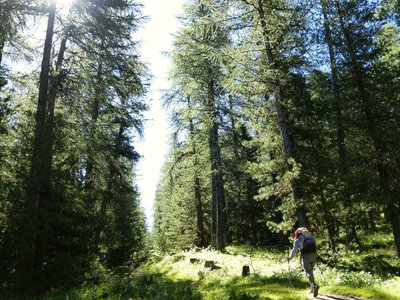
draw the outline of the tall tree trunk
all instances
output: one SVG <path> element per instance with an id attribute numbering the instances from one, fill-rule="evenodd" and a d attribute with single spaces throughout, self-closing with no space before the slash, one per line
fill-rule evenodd
<path id="1" fill-rule="evenodd" d="M 275 107 L 277 112 L 279 125 L 280 130 L 284 149 L 285 158 L 287 161 L 291 158 L 295 159 L 292 142 L 290 137 L 286 114 L 285 107 L 283 103 L 284 97 L 282 88 L 278 82 L 274 92 L 275 102 Z M 261 28 L 264 41 L 264 47 L 267 62 L 270 68 L 277 69 L 275 63 L 275 59 L 273 54 L 265 18 L 265 14 L 263 2 L 262 0 L 258 0 L 258 5 L 257 10 L 260 21 Z M 298 226 L 307 226 L 308 223 L 306 217 L 306 210 L 304 206 L 301 202 L 300 192 L 296 184 L 292 184 L 292 188 L 294 200 L 296 204 L 296 211 Z M 290 163 L 289 167 L 289 171 L 292 171 L 292 167 Z"/>
<path id="2" fill-rule="evenodd" d="M 194 178 L 194 183 L 195 199 L 196 207 L 197 227 L 197 246 L 202 247 L 206 246 L 205 245 L 205 238 L 204 225 L 203 212 L 203 208 L 201 196 L 201 191 L 200 178 L 196 175 Z"/>
<path id="3" fill-rule="evenodd" d="M 3 52 L 5 44 L 4 35 L 3 37 L 1 31 L 0 34 L 0 68 L 2 65 Z"/>
<path id="4" fill-rule="evenodd" d="M 46 165 L 45 169 L 50 171 L 51 170 L 53 154 L 54 134 L 54 120 L 55 104 L 59 85 L 62 77 L 61 70 L 62 65 L 66 49 L 66 45 L 67 39 L 63 38 L 61 42 L 57 60 L 54 74 L 49 78 L 50 80 L 49 90 L 47 98 L 46 119 L 46 125 L 47 143 L 46 152 L 42 153 Z"/>
<path id="5" fill-rule="evenodd" d="M 192 141 L 192 150 L 194 157 L 194 166 L 195 172 L 194 179 L 194 191 L 196 211 L 197 223 L 196 233 L 197 237 L 196 238 L 197 246 L 201 247 L 205 247 L 205 237 L 204 226 L 203 211 L 203 207 L 201 195 L 201 188 L 200 179 L 198 175 L 198 169 L 199 167 L 198 162 L 198 158 L 197 149 L 194 137 L 195 135 L 193 120 L 190 118 L 189 128 Z M 190 98 L 188 100 L 188 108 L 191 109 Z"/>
<path id="6" fill-rule="evenodd" d="M 362 110 L 366 118 L 366 130 L 371 139 L 374 149 L 377 161 L 377 169 L 380 181 L 381 188 L 384 198 L 384 209 L 385 215 L 391 225 L 398 257 L 400 258 L 400 230 L 399 209 L 395 202 L 395 197 L 390 188 L 389 172 L 383 161 L 385 150 L 384 148 L 385 142 L 381 139 L 378 126 L 378 119 L 375 113 L 371 108 L 369 103 L 372 96 L 366 87 L 365 74 L 363 67 L 357 59 L 355 48 L 352 42 L 351 37 L 352 33 L 345 23 L 344 20 L 345 13 L 338 0 L 335 0 L 335 5 L 338 13 L 340 26 L 343 34 L 347 53 L 348 53 L 351 70 L 354 84 L 358 92 L 358 96 L 361 101 Z"/>
<path id="7" fill-rule="evenodd" d="M 208 105 L 210 117 L 212 118 L 211 122 L 211 126 L 209 134 L 210 161 L 211 163 L 212 189 L 212 222 L 211 226 L 212 236 L 212 246 L 218 250 L 222 250 L 225 248 L 227 239 L 227 218 L 225 206 L 224 184 L 222 171 L 222 167 L 218 137 L 218 130 L 217 115 L 215 99 L 214 81 L 210 80 L 208 87 Z"/>
<path id="8" fill-rule="evenodd" d="M 57 95 L 59 85 L 61 81 L 62 75 L 61 71 L 62 65 L 64 58 L 64 56 L 66 49 L 67 38 L 63 38 L 61 41 L 60 47 L 56 64 L 55 73 L 51 78 L 50 84 L 50 88 L 48 96 L 47 115 L 47 120 L 48 128 L 52 128 L 53 127 L 54 119 L 55 103 Z"/>
<path id="9" fill-rule="evenodd" d="M 48 153 L 52 151 L 48 135 L 46 123 L 47 119 L 47 112 L 50 72 L 52 43 L 54 31 L 54 25 L 56 10 L 56 6 L 55 1 L 52 1 L 49 10 L 48 21 L 41 68 L 38 99 L 36 115 L 36 121 L 30 173 L 30 178 L 27 192 L 28 200 L 28 204 L 27 208 L 28 212 L 27 228 L 26 232 L 27 236 L 26 240 L 29 247 L 29 252 L 27 256 L 27 263 L 24 264 L 28 273 L 35 273 L 40 270 L 42 263 L 43 248 L 46 243 L 44 234 L 39 232 L 38 228 L 40 220 L 39 216 L 41 207 L 50 201 L 51 193 L 51 163 L 48 162 Z"/>

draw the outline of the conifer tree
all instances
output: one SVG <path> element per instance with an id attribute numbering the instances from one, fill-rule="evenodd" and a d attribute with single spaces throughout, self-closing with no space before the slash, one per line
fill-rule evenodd
<path id="1" fill-rule="evenodd" d="M 341 42 L 341 48 L 346 58 L 351 82 L 354 89 L 354 96 L 357 97 L 357 105 L 364 119 L 360 124 L 368 137 L 371 146 L 373 150 L 371 154 L 371 161 L 375 162 L 371 166 L 377 170 L 379 184 L 379 188 L 382 194 L 381 202 L 384 208 L 385 216 L 391 225 L 395 243 L 400 257 L 400 232 L 399 213 L 391 182 L 393 176 L 390 164 L 385 158 L 393 156 L 388 150 L 387 142 L 383 139 L 385 122 L 382 122 L 380 116 L 382 110 L 388 110 L 387 103 L 387 99 L 381 99 L 382 107 L 376 102 L 380 98 L 377 93 L 381 89 L 374 82 L 367 79 L 371 71 L 370 66 L 375 59 L 373 50 L 375 47 L 372 37 L 376 36 L 379 23 L 375 22 L 374 26 L 367 26 L 368 22 L 373 22 L 374 18 L 373 13 L 376 9 L 375 4 L 368 1 L 358 2 L 343 2 L 335 0 L 334 5 L 337 14 L 339 38 Z M 383 113 L 384 121 L 386 116 Z"/>
<path id="2" fill-rule="evenodd" d="M 30 177 L 21 159 L 20 174 L 20 187 L 27 186 L 27 198 L 16 190 L 6 194 L 11 207 L 7 213 L 5 229 L 6 243 L 1 242 L 1 253 L 7 253 L 5 260 L 7 267 L 4 272 L 15 269 L 14 275 L 7 279 L 7 284 L 13 284 L 22 293 L 25 288 L 41 291 L 61 283 L 65 286 L 76 284 L 79 273 L 102 255 L 108 266 L 116 266 L 143 255 L 146 228 L 144 216 L 139 204 L 139 195 L 134 185 L 133 168 L 139 157 L 131 142 L 131 135 L 141 135 L 143 119 L 142 112 L 148 108 L 142 96 L 146 93 L 147 70 L 140 61 L 137 45 L 132 36 L 140 24 L 140 6 L 137 2 L 114 1 L 106 6 L 97 1 L 80 1 L 71 7 L 67 18 L 63 15 L 58 15 L 55 2 L 51 1 L 49 8 L 47 35 L 43 57 L 35 129 L 33 133 L 28 127 L 34 124 L 30 114 L 29 94 L 23 99 L 26 103 L 17 109 L 22 113 L 12 122 L 19 125 L 23 122 L 24 129 L 17 132 L 20 144 L 16 147 L 25 151 L 24 157 L 33 151 Z M 87 122 L 94 113 L 98 114 L 98 134 L 93 138 L 97 153 L 95 164 L 101 166 L 100 173 L 95 175 L 102 185 L 102 190 L 94 190 L 98 195 L 103 192 L 102 197 L 96 199 L 96 210 L 90 212 L 84 204 L 86 164 L 89 153 L 85 144 L 89 135 L 87 130 L 94 122 Z M 97 95 L 101 101 L 97 110 L 93 110 L 94 96 L 93 90 L 100 91 Z M 31 76 L 29 90 L 35 91 L 33 82 L 35 78 Z M 98 74 L 100 64 L 104 73 Z M 28 144 L 31 134 L 33 142 Z M 84 236 L 82 242 L 76 238 Z"/>
<path id="3" fill-rule="evenodd" d="M 219 138 L 219 106 L 218 101 L 222 96 L 218 79 L 220 74 L 218 61 L 214 59 L 218 50 L 227 42 L 222 29 L 212 21 L 212 14 L 218 5 L 210 1 L 195 1 L 187 7 L 187 24 L 175 40 L 175 48 L 180 49 L 173 54 L 174 65 L 173 78 L 183 91 L 185 96 L 190 98 L 194 102 L 193 106 L 202 111 L 201 119 L 202 127 L 208 134 L 208 143 L 210 159 L 212 208 L 211 209 L 211 234 L 212 246 L 217 249 L 223 249 L 227 241 L 227 220 L 225 204 L 225 196 L 221 152 Z"/>

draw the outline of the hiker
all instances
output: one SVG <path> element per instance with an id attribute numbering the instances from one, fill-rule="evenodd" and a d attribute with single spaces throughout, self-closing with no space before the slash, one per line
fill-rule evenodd
<path id="1" fill-rule="evenodd" d="M 299 249 L 303 267 L 307 277 L 310 283 L 311 288 L 311 292 L 315 298 L 318 296 L 318 292 L 319 286 L 316 284 L 313 272 L 316 262 L 316 241 L 314 235 L 308 229 L 304 227 L 299 227 L 294 233 L 294 237 L 293 248 L 290 254 L 287 258 L 288 262 L 293 258 L 297 250 Z"/>

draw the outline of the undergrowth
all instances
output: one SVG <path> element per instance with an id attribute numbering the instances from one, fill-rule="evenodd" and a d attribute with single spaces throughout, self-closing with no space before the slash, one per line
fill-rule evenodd
<path id="1" fill-rule="evenodd" d="M 297 300 L 310 299 L 309 285 L 304 275 L 298 258 L 289 265 L 286 259 L 288 248 L 252 247 L 248 245 L 226 247 L 225 253 L 201 249 L 193 249 L 169 255 L 155 257 L 136 271 L 128 267 L 109 271 L 98 266 L 94 272 L 86 275 L 86 280 L 82 286 L 74 290 L 54 290 L 40 300 L 107 299 L 160 299 L 164 300 L 175 299 L 244 300 L 248 299 L 285 300 Z M 315 268 L 315 276 L 320 286 L 320 294 L 340 294 L 357 296 L 364 299 L 387 300 L 400 299 L 400 262 L 395 256 L 395 250 L 388 241 L 387 235 L 378 234 L 361 239 L 366 248 L 355 248 L 350 251 L 343 249 L 334 257 L 322 251 L 320 255 L 324 263 L 320 261 Z M 249 266 L 250 276 L 242 276 L 243 265 Z M 213 268 L 208 268 L 204 266 L 206 261 L 213 261 Z"/>

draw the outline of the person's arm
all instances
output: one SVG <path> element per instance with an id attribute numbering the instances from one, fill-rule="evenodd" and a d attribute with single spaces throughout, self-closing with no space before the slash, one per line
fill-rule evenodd
<path id="1" fill-rule="evenodd" d="M 300 243 L 298 239 L 295 239 L 293 243 L 293 247 L 291 252 L 289 256 L 288 255 L 287 260 L 291 260 L 294 256 L 296 252 L 296 251 L 300 249 Z"/>

